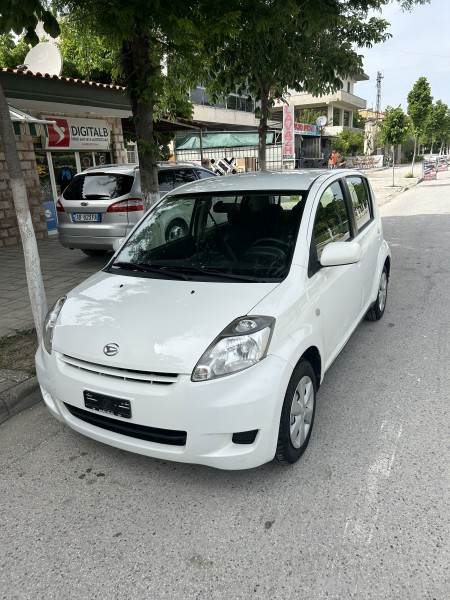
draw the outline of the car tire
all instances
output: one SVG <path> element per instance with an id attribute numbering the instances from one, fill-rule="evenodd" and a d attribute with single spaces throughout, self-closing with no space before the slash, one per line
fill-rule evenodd
<path id="1" fill-rule="evenodd" d="M 168 225 L 165 232 L 165 236 L 166 242 L 174 241 L 174 240 L 179 238 L 184 237 L 188 234 L 188 227 L 185 221 L 181 219 L 174 219 Z"/>
<path id="2" fill-rule="evenodd" d="M 374 304 L 368 311 L 366 315 L 366 319 L 370 321 L 375 321 L 381 319 L 385 311 L 386 303 L 387 299 L 388 283 L 388 274 L 386 266 L 383 266 L 382 274 L 381 274 L 377 298 Z"/>
<path id="3" fill-rule="evenodd" d="M 108 250 L 94 249 L 82 249 L 82 252 L 86 255 L 90 257 L 101 257 L 105 256 L 108 252 Z"/>
<path id="4" fill-rule="evenodd" d="M 296 462 L 304 452 L 309 442 L 314 421 L 316 402 L 316 377 L 312 367 L 308 361 L 301 359 L 294 370 L 287 388 L 281 414 L 278 441 L 275 457 L 281 464 L 291 464 Z"/>

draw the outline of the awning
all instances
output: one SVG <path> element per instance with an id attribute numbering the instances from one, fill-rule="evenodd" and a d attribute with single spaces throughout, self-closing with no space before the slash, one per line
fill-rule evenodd
<path id="1" fill-rule="evenodd" d="M 252 132 L 219 132 L 215 133 L 211 132 L 203 134 L 202 139 L 203 149 L 214 148 L 253 146 L 258 146 L 259 138 L 259 134 Z M 177 140 L 176 148 L 178 150 L 200 149 L 200 139 L 198 134 L 194 133 Z M 270 144 L 274 143 L 274 133 L 267 133 L 266 138 L 266 143 Z"/>
<path id="2" fill-rule="evenodd" d="M 12 122 L 22 122 L 34 124 L 43 124 L 45 125 L 49 123 L 55 123 L 55 121 L 50 121 L 46 120 L 38 119 L 12 106 L 8 104 L 10 116 Z"/>

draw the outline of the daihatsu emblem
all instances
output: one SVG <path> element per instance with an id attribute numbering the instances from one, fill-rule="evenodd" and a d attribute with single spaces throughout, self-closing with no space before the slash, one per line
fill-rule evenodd
<path id="1" fill-rule="evenodd" d="M 119 347 L 116 343 L 111 343 L 104 346 L 103 351 L 107 356 L 112 356 L 116 355 L 119 351 Z"/>

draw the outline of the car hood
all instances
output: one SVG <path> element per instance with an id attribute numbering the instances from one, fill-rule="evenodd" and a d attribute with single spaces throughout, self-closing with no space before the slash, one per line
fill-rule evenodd
<path id="1" fill-rule="evenodd" d="M 170 280 L 113 275 L 101 272 L 95 275 L 70 292 L 58 318 L 53 337 L 53 349 L 57 352 L 82 360 L 112 367 L 164 373 L 190 374 L 205 350 L 229 323 L 238 317 L 247 315 L 254 306 L 276 287 L 278 283 L 242 283 L 186 281 Z M 106 356 L 103 348 L 108 344 L 117 344 L 120 351 L 114 356 Z"/>

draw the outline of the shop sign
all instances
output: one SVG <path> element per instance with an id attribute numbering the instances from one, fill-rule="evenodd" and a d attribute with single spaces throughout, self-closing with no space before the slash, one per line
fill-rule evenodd
<path id="1" fill-rule="evenodd" d="M 448 170 L 448 162 L 446 157 L 437 157 L 436 161 L 437 165 L 437 170 L 440 171 Z"/>
<path id="2" fill-rule="evenodd" d="M 437 170 L 436 163 L 432 162 L 425 162 L 425 161 L 421 164 L 423 164 L 423 176 L 424 180 L 432 180 L 437 178 Z"/>
<path id="3" fill-rule="evenodd" d="M 294 128 L 295 126 L 295 133 L 299 133 L 302 135 L 315 135 L 315 136 L 319 135 L 318 129 L 317 125 L 306 124 L 300 123 L 295 123 Z"/>
<path id="4" fill-rule="evenodd" d="M 55 122 L 47 124 L 48 134 L 46 138 L 46 149 L 53 150 L 61 149 L 84 150 L 105 150 L 109 149 L 109 127 L 107 121 L 98 119 L 86 119 L 65 117 L 65 118 L 45 116 L 44 119 Z"/>
<path id="5" fill-rule="evenodd" d="M 295 160 L 294 134 L 294 107 L 285 105 L 283 107 L 283 120 L 282 143 L 282 152 L 283 160 Z"/>

